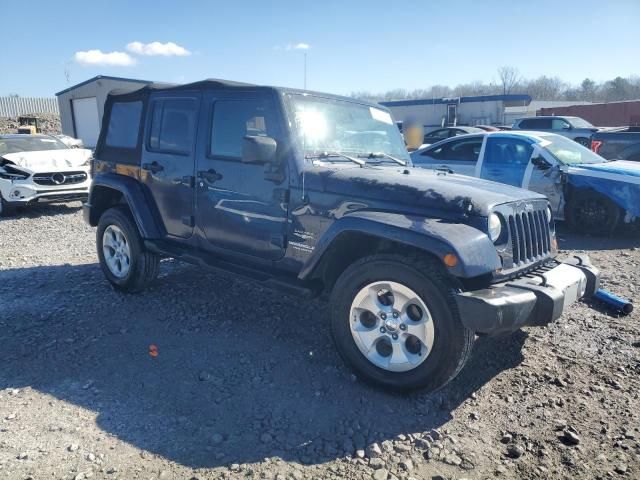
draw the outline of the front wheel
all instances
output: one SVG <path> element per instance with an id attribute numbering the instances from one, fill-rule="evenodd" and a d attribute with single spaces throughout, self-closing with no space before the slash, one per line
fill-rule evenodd
<path id="1" fill-rule="evenodd" d="M 452 296 L 455 286 L 436 262 L 424 259 L 388 254 L 366 257 L 349 266 L 336 282 L 331 298 L 332 308 L 332 335 L 338 350 L 344 360 L 366 379 L 380 385 L 397 390 L 411 390 L 421 388 L 431 391 L 439 389 L 455 377 L 468 360 L 475 335 L 462 325 Z"/>
<path id="2" fill-rule="evenodd" d="M 157 277 L 159 268 L 159 256 L 145 249 L 137 228 L 130 214 L 125 208 L 115 207 L 106 211 L 100 218 L 97 230 L 97 251 L 103 273 L 116 289 L 126 292 L 136 292 L 144 289 Z"/>
<path id="3" fill-rule="evenodd" d="M 620 218 L 620 209 L 616 204 L 606 197 L 598 193 L 590 191 L 577 191 L 568 203 L 567 208 L 566 216 L 569 226 L 573 231 L 595 235 L 607 235 L 614 231 L 618 225 Z"/>

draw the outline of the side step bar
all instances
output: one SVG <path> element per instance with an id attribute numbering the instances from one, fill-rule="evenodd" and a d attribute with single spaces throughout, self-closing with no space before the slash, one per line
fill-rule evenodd
<path id="1" fill-rule="evenodd" d="M 299 280 L 295 277 L 277 276 L 270 275 L 264 271 L 224 260 L 214 255 L 200 251 L 198 256 L 192 255 L 191 250 L 187 251 L 160 242 L 144 240 L 145 247 L 152 252 L 171 257 L 189 263 L 202 266 L 221 274 L 229 274 L 242 279 L 256 282 L 266 287 L 281 291 L 291 295 L 308 299 L 318 297 L 321 292 L 312 285 L 301 285 Z"/>

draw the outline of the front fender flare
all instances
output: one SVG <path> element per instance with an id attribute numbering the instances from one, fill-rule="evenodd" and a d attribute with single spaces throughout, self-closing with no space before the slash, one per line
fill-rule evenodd
<path id="1" fill-rule="evenodd" d="M 300 279 L 308 279 L 334 240 L 343 234 L 352 232 L 362 233 L 420 249 L 434 255 L 442 260 L 446 254 L 453 253 L 459 258 L 455 267 L 445 267 L 452 275 L 462 278 L 470 278 L 489 273 L 501 268 L 501 261 L 493 244 L 486 234 L 475 228 L 465 224 L 448 222 L 436 219 L 382 212 L 358 212 L 337 219 L 319 240 L 311 256 L 304 265 L 299 275 Z"/>
<path id="2" fill-rule="evenodd" d="M 112 189 L 121 193 L 127 203 L 133 217 L 142 237 L 147 239 L 158 238 L 162 238 L 164 229 L 161 222 L 157 221 L 157 211 L 154 215 L 154 209 L 155 205 L 150 202 L 143 190 L 143 186 L 135 179 L 127 176 L 114 173 L 104 173 L 97 176 L 93 179 L 88 201 L 85 205 L 85 211 L 88 212 L 87 220 L 90 225 L 97 226 L 101 212 L 94 208 L 97 199 L 95 197 L 96 187 L 104 187 Z"/>

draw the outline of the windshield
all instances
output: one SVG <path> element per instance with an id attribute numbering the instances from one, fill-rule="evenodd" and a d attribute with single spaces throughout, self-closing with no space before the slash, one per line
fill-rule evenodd
<path id="1" fill-rule="evenodd" d="M 572 140 L 562 136 L 554 135 L 552 140 L 551 137 L 545 137 L 541 145 L 549 151 L 557 160 L 566 165 L 583 164 L 587 163 L 589 164 L 606 162 L 606 160 L 585 147 Z"/>
<path id="2" fill-rule="evenodd" d="M 0 138 L 0 155 L 12 153 L 37 151 L 69 149 L 67 145 L 55 138 L 46 136 L 42 137 L 28 135 L 26 134 L 22 137 Z"/>
<path id="3" fill-rule="evenodd" d="M 577 117 L 574 117 L 569 119 L 571 124 L 575 128 L 593 128 L 593 125 L 587 121 L 581 118 Z"/>
<path id="4" fill-rule="evenodd" d="M 410 159 L 399 131 L 387 110 L 347 101 L 322 98 L 308 95 L 290 94 L 290 98 L 296 133 L 306 157 L 311 157 L 329 153 L 343 154 L 360 158 L 368 158 L 366 163 L 395 162 L 384 155 L 369 156 L 373 154 L 385 154 L 409 163 Z M 350 161 L 338 154 L 327 157 L 331 161 Z"/>

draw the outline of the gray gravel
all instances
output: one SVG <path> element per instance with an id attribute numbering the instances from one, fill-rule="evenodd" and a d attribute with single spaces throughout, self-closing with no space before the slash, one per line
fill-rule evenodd
<path id="1" fill-rule="evenodd" d="M 163 261 L 160 278 L 152 289 L 135 296 L 118 294 L 107 284 L 96 262 L 94 230 L 83 224 L 79 204 L 34 207 L 0 223 L 0 479 L 172 479 L 263 478 L 286 479 L 319 478 L 389 479 L 456 478 L 640 478 L 640 340 L 639 313 L 623 318 L 579 303 L 549 329 L 530 329 L 502 338 L 480 338 L 468 366 L 453 383 L 437 394 L 391 395 L 364 384 L 343 366 L 330 341 L 325 304 L 300 301 L 243 280 L 218 275 L 172 261 Z M 606 285 L 617 293 L 640 301 L 640 240 L 629 236 L 615 239 L 583 238 L 560 234 L 562 249 L 585 249 L 602 268 Z M 157 346 L 158 356 L 150 356 L 150 346 Z"/>

